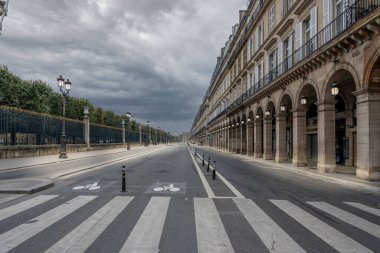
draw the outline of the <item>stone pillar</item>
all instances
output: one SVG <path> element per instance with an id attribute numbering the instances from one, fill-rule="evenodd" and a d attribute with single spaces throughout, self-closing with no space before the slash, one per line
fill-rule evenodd
<path id="1" fill-rule="evenodd" d="M 237 153 L 238 153 L 239 137 L 238 138 L 239 134 L 238 131 L 239 127 L 237 125 L 235 128 L 235 145 L 234 152 Z"/>
<path id="2" fill-rule="evenodd" d="M 254 152 L 253 154 L 254 149 L 253 151 L 254 135 L 253 137 L 254 132 L 253 131 L 254 127 L 252 123 L 250 121 L 247 125 L 247 155 L 249 156 L 253 156 Z"/>
<path id="3" fill-rule="evenodd" d="M 293 165 L 297 166 L 298 167 L 306 166 L 307 165 L 306 142 L 306 113 L 305 109 L 301 108 L 303 109 L 297 109 L 292 111 L 293 113 L 293 157 L 292 161 Z"/>
<path id="4" fill-rule="evenodd" d="M 256 119 L 254 123 L 254 157 L 258 158 L 262 158 L 263 157 L 262 150 L 262 120 L 260 119 Z"/>
<path id="5" fill-rule="evenodd" d="M 283 113 L 281 113 L 277 115 L 276 120 L 276 152 L 275 161 L 279 163 L 284 162 L 287 160 L 286 151 L 286 115 Z"/>
<path id="6" fill-rule="evenodd" d="M 359 91 L 354 93 L 357 98 L 357 108 L 356 112 L 357 120 L 357 165 L 356 176 L 363 179 L 370 180 L 380 180 L 380 119 L 379 115 L 380 107 L 380 88 L 375 89 L 373 88 Z"/>
<path id="7" fill-rule="evenodd" d="M 319 172 L 326 173 L 335 172 L 336 168 L 336 142 L 335 133 L 336 129 L 335 124 L 335 101 L 324 101 L 316 103 L 318 107 L 318 162 L 317 167 Z"/>
<path id="8" fill-rule="evenodd" d="M 84 117 L 84 134 L 85 144 L 87 144 L 87 147 L 90 147 L 90 126 L 89 117 L 90 116 L 86 115 Z"/>
<path id="9" fill-rule="evenodd" d="M 263 156 L 265 160 L 269 160 L 273 159 L 272 144 L 272 119 L 268 117 L 264 119 L 264 152 Z"/>

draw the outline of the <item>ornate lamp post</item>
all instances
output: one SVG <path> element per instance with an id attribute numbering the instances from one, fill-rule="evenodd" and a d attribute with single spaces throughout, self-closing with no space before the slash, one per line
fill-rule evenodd
<path id="1" fill-rule="evenodd" d="M 72 84 L 68 78 L 66 81 L 65 81 L 61 74 L 57 79 L 57 83 L 63 96 L 63 121 L 61 137 L 60 152 L 59 158 L 67 158 L 66 145 L 67 141 L 65 129 L 65 124 L 66 104 L 66 97 L 68 96 L 71 89 L 71 84 Z"/>
<path id="2" fill-rule="evenodd" d="M 130 146 L 129 133 L 131 129 L 130 130 L 130 125 L 131 113 L 129 112 L 126 113 L 127 123 L 126 121 L 127 125 L 127 150 L 130 150 Z"/>
<path id="3" fill-rule="evenodd" d="M 161 137 L 160 128 L 158 125 L 158 136 L 159 134 L 158 139 L 158 143 L 159 145 L 161 141 Z"/>
<path id="4" fill-rule="evenodd" d="M 146 139 L 145 143 L 145 146 L 149 146 L 150 133 L 149 129 L 150 121 L 147 121 L 147 125 L 146 136 L 145 141 Z"/>

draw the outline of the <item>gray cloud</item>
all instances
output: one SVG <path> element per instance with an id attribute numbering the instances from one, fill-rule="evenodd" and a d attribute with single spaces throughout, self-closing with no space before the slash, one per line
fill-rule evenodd
<path id="1" fill-rule="evenodd" d="M 137 120 L 143 121 L 150 120 L 154 126 L 160 126 L 176 134 L 189 129 L 202 98 L 208 86 L 217 57 L 231 30 L 231 26 L 238 21 L 238 10 L 246 7 L 246 0 L 111 0 L 48 0 L 20 1 L 10 0 L 9 13 L 3 24 L 3 34 L 0 38 L 0 64 L 7 65 L 11 71 L 26 79 L 40 79 L 50 83 L 55 89 L 55 79 L 58 74 L 62 74 L 73 81 L 72 95 L 87 98 L 96 105 L 120 113 L 131 111 Z"/>

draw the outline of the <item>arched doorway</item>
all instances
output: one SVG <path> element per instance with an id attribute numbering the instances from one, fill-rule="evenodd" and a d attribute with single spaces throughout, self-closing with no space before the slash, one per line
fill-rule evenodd
<path id="1" fill-rule="evenodd" d="M 243 114 L 241 124 L 241 139 L 242 145 L 241 150 L 241 154 L 247 154 L 247 120 L 245 114 Z"/>
<path id="2" fill-rule="evenodd" d="M 333 100 L 333 106 L 332 121 L 334 124 L 329 125 L 326 123 L 325 127 L 328 131 L 331 128 L 336 130 L 331 133 L 326 133 L 327 137 L 321 136 L 325 141 L 327 148 L 324 149 L 326 160 L 318 166 L 320 170 L 324 169 L 323 167 L 320 169 L 324 164 L 335 164 L 335 171 L 341 173 L 349 173 L 354 174 L 356 169 L 357 161 L 357 142 L 356 109 L 356 97 L 352 94 L 355 92 L 356 88 L 355 82 L 351 72 L 345 69 L 339 69 L 332 74 L 325 88 L 324 101 L 323 103 L 325 107 Z M 320 113 L 320 117 L 326 118 L 325 122 L 330 122 L 328 110 L 326 109 Z M 335 155 L 329 159 L 328 153 L 332 153 Z M 332 169 L 325 171 L 326 172 L 334 171 L 333 167 Z M 331 146 L 334 150 L 330 150 Z"/>
<path id="3" fill-rule="evenodd" d="M 264 159 L 269 160 L 274 158 L 276 153 L 276 127 L 275 107 L 274 102 L 270 101 L 267 106 L 265 113 L 264 124 Z"/>
<path id="4" fill-rule="evenodd" d="M 261 107 L 258 107 L 255 115 L 254 126 L 254 157 L 258 158 L 262 158 L 263 156 L 264 135 L 263 132 L 263 111 Z"/>
<path id="5" fill-rule="evenodd" d="M 318 118 L 316 102 L 318 101 L 318 96 L 316 90 L 313 85 L 308 83 L 303 85 L 299 93 L 296 102 L 296 107 L 293 111 L 293 164 L 296 166 L 303 166 L 316 167 L 318 159 Z M 306 80 L 302 80 L 303 84 Z"/>
<path id="6" fill-rule="evenodd" d="M 357 146 L 358 152 L 356 176 L 368 180 L 380 180 L 380 122 L 380 118 L 378 114 L 380 110 L 380 48 L 378 48 L 373 57 L 369 62 L 366 68 L 368 71 L 365 76 L 363 87 L 363 89 L 355 92 L 357 103 L 356 113 L 357 119 L 357 133 L 358 142 Z"/>
<path id="7" fill-rule="evenodd" d="M 276 145 L 277 149 L 276 156 L 276 162 L 291 162 L 293 157 L 293 133 L 292 135 L 293 127 L 293 116 L 292 112 L 293 108 L 291 97 L 287 94 L 285 94 L 280 101 L 278 110 L 279 112 L 276 118 Z"/>

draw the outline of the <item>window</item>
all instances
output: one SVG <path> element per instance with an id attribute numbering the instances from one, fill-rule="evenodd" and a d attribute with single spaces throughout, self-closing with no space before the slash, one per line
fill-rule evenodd
<path id="1" fill-rule="evenodd" d="M 274 4 L 270 7 L 269 12 L 269 33 L 272 32 L 275 26 L 275 8 Z"/>
<path id="2" fill-rule="evenodd" d="M 277 59 L 276 54 L 277 56 L 276 50 L 274 50 L 269 54 L 268 59 L 268 66 L 269 80 L 271 81 L 275 79 L 277 74 L 276 71 Z"/>
<path id="3" fill-rule="evenodd" d="M 263 20 L 258 27 L 257 30 L 257 48 L 261 46 L 263 43 L 263 32 L 264 34 L 263 27 Z"/>
<path id="4" fill-rule="evenodd" d="M 282 17 L 284 17 L 288 12 L 292 5 L 292 0 L 282 0 Z"/>
<path id="5" fill-rule="evenodd" d="M 253 49 L 253 35 L 250 39 L 250 57 L 252 57 L 254 52 Z"/>
<path id="6" fill-rule="evenodd" d="M 338 33 L 344 30 L 345 28 L 345 24 L 344 15 L 341 14 L 344 12 L 344 5 L 343 0 L 335 0 L 334 13 L 334 17 L 337 18 L 336 29 Z"/>

